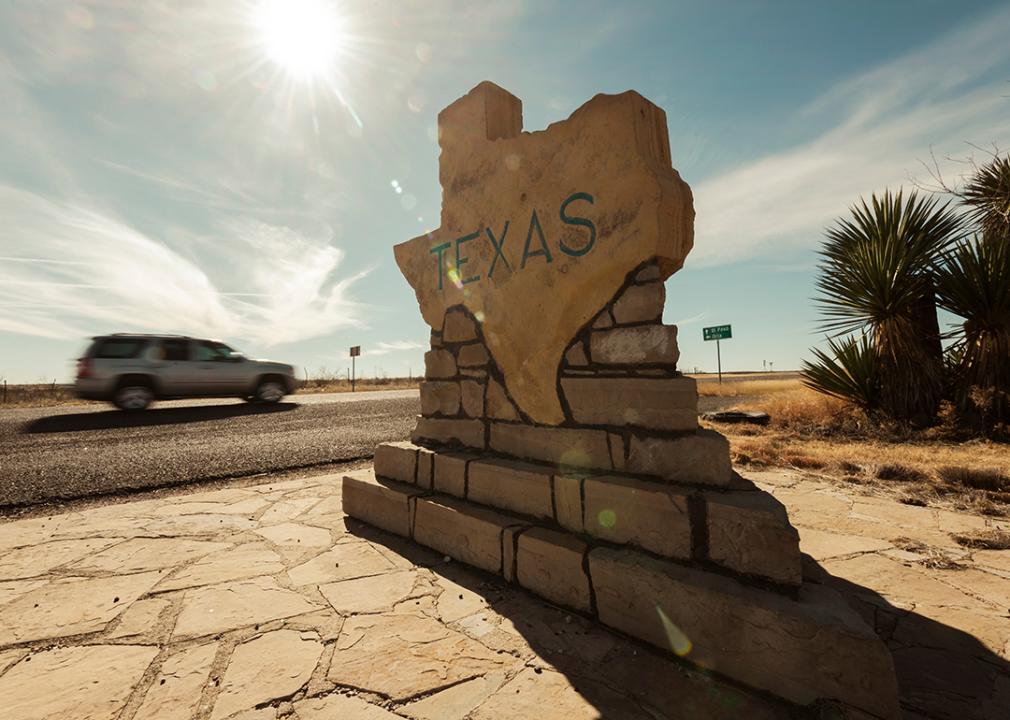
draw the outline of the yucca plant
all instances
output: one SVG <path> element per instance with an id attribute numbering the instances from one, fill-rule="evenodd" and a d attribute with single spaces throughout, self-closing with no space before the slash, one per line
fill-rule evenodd
<path id="1" fill-rule="evenodd" d="M 1001 242 L 991 234 L 984 238 L 978 236 L 961 242 L 943 254 L 935 270 L 938 304 L 944 309 L 962 318 L 964 323 L 951 335 L 955 340 L 949 351 L 956 405 L 963 412 L 976 411 L 985 426 L 1010 420 L 1010 243 L 1005 236 Z"/>
<path id="2" fill-rule="evenodd" d="M 956 240 L 963 221 L 950 207 L 936 199 L 920 199 L 913 191 L 906 199 L 901 191 L 896 194 L 886 191 L 880 199 L 874 194 L 869 205 L 863 200 L 851 208 L 851 218 L 841 219 L 826 232 L 817 282 L 820 296 L 817 301 L 825 318 L 822 329 L 835 336 L 857 332 L 868 334 L 877 358 L 880 408 L 893 418 L 927 425 L 934 418 L 941 398 L 943 381 L 943 359 L 931 273 L 939 256 Z"/>
<path id="3" fill-rule="evenodd" d="M 812 349 L 817 362 L 803 361 L 801 371 L 803 383 L 816 391 L 839 398 L 856 405 L 871 416 L 880 405 L 879 360 L 875 346 L 866 335 L 838 340 L 828 338 L 828 353 L 816 348 Z"/>
<path id="4" fill-rule="evenodd" d="M 1010 237 L 1010 156 L 1003 157 L 995 156 L 992 161 L 978 168 L 975 173 L 967 182 L 959 194 L 963 203 L 969 207 L 969 216 L 976 222 L 987 239 L 1007 241 Z"/>

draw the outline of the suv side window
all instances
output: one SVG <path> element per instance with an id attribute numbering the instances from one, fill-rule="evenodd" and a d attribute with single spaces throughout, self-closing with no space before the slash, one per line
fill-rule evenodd
<path id="1" fill-rule="evenodd" d="M 231 359 L 233 351 L 227 346 L 221 343 L 209 341 L 198 341 L 196 344 L 196 360 L 200 362 L 225 362 Z"/>
<path id="2" fill-rule="evenodd" d="M 96 340 L 87 355 L 96 359 L 131 359 L 136 358 L 147 344 L 147 339 L 141 338 L 121 338 L 109 337 Z"/>
<path id="3" fill-rule="evenodd" d="M 189 343 L 187 339 L 171 338 L 164 338 L 161 342 L 163 353 L 163 359 L 166 361 L 189 361 Z"/>

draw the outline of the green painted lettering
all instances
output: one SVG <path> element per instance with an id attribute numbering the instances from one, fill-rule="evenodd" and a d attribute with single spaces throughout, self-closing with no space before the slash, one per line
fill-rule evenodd
<path id="1" fill-rule="evenodd" d="M 562 203 L 559 213 L 561 221 L 566 225 L 582 226 L 589 229 L 589 239 L 581 248 L 573 248 L 565 244 L 563 238 L 559 243 L 560 250 L 570 256 L 578 257 L 586 254 L 593 248 L 597 235 L 596 225 L 587 218 L 567 215 L 566 210 L 569 204 L 577 200 L 584 200 L 593 205 L 593 198 L 589 193 L 579 192 L 571 195 Z"/>
<path id="2" fill-rule="evenodd" d="M 443 278 L 444 274 L 443 265 L 443 254 L 451 245 L 451 243 L 447 242 L 430 249 L 430 254 L 437 254 L 437 266 L 439 270 L 438 277 L 438 289 L 443 290 Z"/>
<path id="3" fill-rule="evenodd" d="M 472 276 L 464 279 L 462 277 L 461 266 L 468 262 L 468 258 L 461 257 L 460 253 L 460 249 L 462 245 L 481 236 L 479 229 L 478 231 L 456 239 L 455 244 L 456 264 L 455 268 L 456 272 L 456 281 L 463 285 L 476 281 L 480 279 L 479 275 Z"/>
<path id="4" fill-rule="evenodd" d="M 524 247 L 524 250 L 521 262 L 521 268 L 525 268 L 526 263 L 528 258 L 544 255 L 548 264 L 552 262 L 552 256 L 546 242 L 541 225 L 537 216 L 535 208 L 532 213 L 528 232 Z M 540 243 L 541 249 L 530 253 L 530 246 L 535 227 Z"/>
<path id="5" fill-rule="evenodd" d="M 510 223 L 509 221 L 505 221 L 504 227 L 502 232 L 500 241 L 496 239 L 490 227 L 486 227 L 486 233 L 495 251 L 488 274 L 488 279 L 492 278 L 494 269 L 499 258 L 502 260 L 508 270 L 512 269 L 503 253 L 503 249 Z"/>

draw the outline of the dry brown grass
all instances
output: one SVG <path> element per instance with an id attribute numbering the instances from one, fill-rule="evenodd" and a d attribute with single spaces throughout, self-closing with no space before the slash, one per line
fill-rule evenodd
<path id="1" fill-rule="evenodd" d="M 88 402 L 74 397 L 70 386 L 51 383 L 49 384 L 36 384 L 8 385 L 4 388 L 0 386 L 0 408 L 15 407 L 44 407 L 74 404 L 80 404 Z"/>
<path id="2" fill-rule="evenodd" d="M 800 386 L 782 390 L 778 381 L 771 381 L 777 389 L 767 393 L 754 392 L 739 403 L 737 408 L 768 412 L 772 422 L 766 427 L 713 424 L 718 430 L 729 437 L 736 463 L 801 469 L 894 494 L 901 502 L 920 505 L 941 504 L 975 513 L 994 515 L 1010 514 L 1010 448 L 1005 444 L 976 439 L 965 441 L 943 427 L 921 432 L 899 427 L 881 427 L 845 403 Z"/>
<path id="3" fill-rule="evenodd" d="M 415 388 L 419 387 L 420 378 L 365 378 L 356 380 L 354 391 L 358 392 L 369 391 L 398 390 Z M 351 392 L 351 384 L 348 379 L 331 378 L 311 378 L 307 381 L 301 381 L 298 392 L 307 394 L 322 393 L 332 393 Z"/>
<path id="4" fill-rule="evenodd" d="M 939 468 L 937 472 L 940 479 L 950 485 L 969 487 L 982 490 L 1001 491 L 1010 492 L 1010 476 L 999 468 L 990 467 L 982 468 L 973 468 L 961 466 L 945 466 Z"/>
<path id="5" fill-rule="evenodd" d="M 965 547 L 973 549 L 996 550 L 1010 550 L 1010 531 L 999 528 L 993 528 L 985 530 L 962 534 L 954 534 L 952 537 L 957 543 Z"/>
<path id="6" fill-rule="evenodd" d="M 799 389 L 803 387 L 800 380 L 792 378 L 780 380 L 741 380 L 729 381 L 721 383 L 708 381 L 698 383 L 699 395 L 704 396 L 726 397 L 739 396 L 745 397 L 766 395 Z"/>

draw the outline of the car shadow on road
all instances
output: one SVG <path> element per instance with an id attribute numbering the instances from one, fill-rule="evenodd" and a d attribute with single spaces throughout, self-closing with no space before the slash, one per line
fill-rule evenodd
<path id="1" fill-rule="evenodd" d="M 407 560 L 483 598 L 489 609 L 508 620 L 496 629 L 474 617 L 458 620 L 455 625 L 472 630 L 485 645 L 497 647 L 519 644 L 511 653 L 520 654 L 523 643 L 537 655 L 524 663 L 540 676 L 534 682 L 552 684 L 545 674 L 552 669 L 605 719 L 700 718 L 707 720 L 821 720 L 847 717 L 831 702 L 799 707 L 685 662 L 679 658 L 546 601 L 496 576 L 446 559 L 429 549 L 346 517 L 347 532 L 392 550 Z M 933 720 L 986 720 L 1010 717 L 1010 663 L 969 633 L 893 605 L 875 591 L 830 574 L 808 556 L 804 557 L 808 581 L 833 587 L 864 618 L 890 650 L 895 666 L 902 711 L 906 717 Z M 519 634 L 511 643 L 502 633 Z M 515 694 L 530 688 L 517 683 Z"/>
<path id="2" fill-rule="evenodd" d="M 56 415 L 38 419 L 25 424 L 22 429 L 23 434 L 76 432 L 205 422 L 247 416 L 287 412 L 300 407 L 297 403 L 283 402 L 272 404 L 236 404 L 148 409 L 140 412 L 130 412 L 114 410 L 107 411 Z"/>

